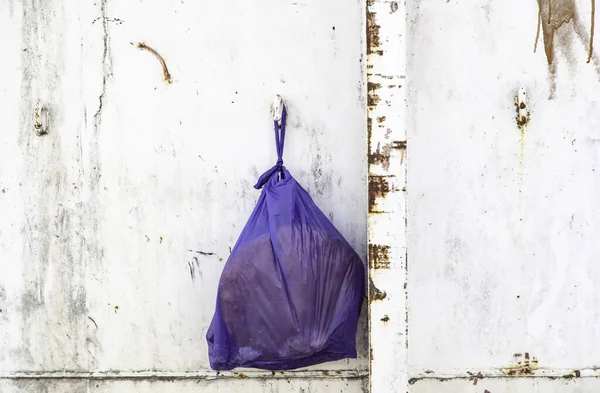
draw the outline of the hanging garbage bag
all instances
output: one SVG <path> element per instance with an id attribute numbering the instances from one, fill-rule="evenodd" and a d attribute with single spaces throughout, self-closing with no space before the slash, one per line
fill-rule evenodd
<path id="1" fill-rule="evenodd" d="M 238 367 L 248 367 L 273 370 L 287 370 L 356 356 L 355 338 L 360 310 L 364 294 L 364 265 L 359 257 L 326 216 L 322 213 L 309 196 L 284 167 L 282 158 L 285 134 L 286 113 L 284 108 L 280 126 L 275 121 L 275 135 L 278 159 L 277 164 L 260 177 L 255 189 L 263 189 L 256 206 L 226 263 L 219 282 L 215 314 L 207 334 L 210 365 L 214 370 L 228 370 Z"/>

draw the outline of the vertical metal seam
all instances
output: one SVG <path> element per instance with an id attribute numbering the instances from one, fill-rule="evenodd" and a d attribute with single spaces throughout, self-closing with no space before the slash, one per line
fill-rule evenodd
<path id="1" fill-rule="evenodd" d="M 366 0 L 366 49 L 368 176 L 368 255 L 369 277 L 369 390 L 374 393 L 392 393 L 405 392 L 408 388 L 407 356 L 408 344 L 408 279 L 407 226 L 408 220 L 406 203 L 407 167 L 405 76 L 406 60 L 406 3 L 384 0 Z"/>

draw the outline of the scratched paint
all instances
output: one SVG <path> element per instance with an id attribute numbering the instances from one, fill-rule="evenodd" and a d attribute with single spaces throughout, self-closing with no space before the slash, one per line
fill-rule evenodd
<path id="1" fill-rule="evenodd" d="M 0 137 L 0 392 L 81 390 L 130 392 L 176 390 L 239 392 L 254 391 L 364 391 L 368 362 L 367 315 L 364 311 L 357 339 L 360 358 L 319 365 L 310 372 L 283 374 L 277 381 L 271 373 L 223 375 L 209 371 L 205 334 L 213 314 L 217 284 L 222 268 L 260 194 L 252 187 L 258 176 L 276 160 L 269 104 L 277 92 L 288 102 L 290 117 L 284 161 L 361 256 L 367 261 L 366 222 L 367 211 L 366 96 L 362 55 L 364 9 L 360 3 L 288 2 L 258 5 L 245 2 L 142 2 L 134 4 L 105 0 L 94 2 L 24 1 L 0 8 L 0 31 L 3 55 L 0 64 L 2 131 Z M 47 134 L 38 135 L 34 126 L 34 109 L 38 103 L 48 110 Z"/>

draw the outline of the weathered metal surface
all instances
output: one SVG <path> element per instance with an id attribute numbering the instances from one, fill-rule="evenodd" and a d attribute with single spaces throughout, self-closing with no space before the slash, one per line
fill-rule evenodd
<path id="1" fill-rule="evenodd" d="M 246 2 L 147 1 L 134 3 L 102 0 L 98 2 L 9 0 L 0 2 L 0 121 L 0 352 L 0 374 L 7 379 L 26 373 L 52 378 L 62 371 L 82 380 L 89 373 L 136 373 L 146 371 L 179 376 L 192 372 L 209 372 L 204 335 L 213 313 L 218 276 L 259 195 L 252 187 L 258 175 L 276 159 L 268 104 L 276 92 L 283 95 L 289 107 L 289 130 L 286 141 L 285 163 L 366 261 L 366 221 L 367 217 L 364 72 L 362 64 L 364 6 L 344 1 Z M 349 372 L 365 373 L 367 367 L 366 320 L 358 338 L 360 359 L 316 366 L 338 381 L 311 380 L 311 374 L 273 383 L 250 372 L 244 382 L 182 383 L 177 391 L 288 391 L 323 391 L 327 383 L 342 389 Z M 153 387 L 152 377 L 146 382 L 103 385 L 98 391 L 160 391 L 170 384 Z M 38 137 L 33 116 L 38 104 L 47 111 L 47 133 Z M 3 382 L 0 391 L 10 393 L 37 381 Z M 362 381 L 351 381 L 348 390 L 360 391 Z"/>
<path id="2" fill-rule="evenodd" d="M 553 39 L 555 73 L 549 79 L 547 57 L 533 51 L 538 13 L 538 1 L 467 1 L 427 2 L 409 1 L 408 75 L 410 82 L 408 109 L 408 182 L 409 324 L 410 338 L 408 366 L 411 392 L 554 392 L 596 391 L 600 385 L 595 368 L 600 361 L 597 327 L 600 323 L 598 244 L 600 233 L 599 171 L 600 85 L 595 57 L 587 64 L 589 46 L 573 30 L 573 20 L 556 29 Z M 590 31 L 589 2 L 580 2 L 577 13 L 581 31 Z"/>
<path id="3" fill-rule="evenodd" d="M 373 0 L 367 2 L 367 81 L 369 189 L 369 230 L 369 312 L 370 350 L 370 390 L 377 393 L 406 392 L 408 381 L 406 362 L 408 339 L 407 321 L 408 313 L 407 307 L 406 219 L 405 195 L 406 191 L 406 172 L 405 93 L 406 89 L 405 62 L 405 23 L 406 7 L 404 2 L 394 2 Z"/>
<path id="4" fill-rule="evenodd" d="M 313 392 L 350 393 L 357 393 L 365 391 L 363 387 L 364 383 L 361 379 L 345 380 L 300 380 L 264 379 L 260 380 L 243 378 L 235 380 L 221 379 L 199 382 L 194 380 L 180 381 L 157 380 L 115 381 L 89 380 L 34 380 L 0 381 L 0 391 L 15 393 L 30 393 L 34 392 L 55 393 L 119 393 L 123 392 L 150 393 L 177 392 L 182 393 L 228 393 L 233 392 L 272 393 L 286 392 L 305 393 Z"/>
<path id="5" fill-rule="evenodd" d="M 564 393 L 595 392 L 598 388 L 598 380 L 581 378 L 581 379 L 560 378 L 556 379 L 540 378 L 529 378 L 516 377 L 512 378 L 486 379 L 480 380 L 476 383 L 472 380 L 467 379 L 455 380 L 437 381 L 429 380 L 421 381 L 410 386 L 411 393 L 428 393 L 432 392 L 439 393 L 512 393 L 516 392 L 523 393 L 536 393 L 540 392 L 549 393 Z"/>

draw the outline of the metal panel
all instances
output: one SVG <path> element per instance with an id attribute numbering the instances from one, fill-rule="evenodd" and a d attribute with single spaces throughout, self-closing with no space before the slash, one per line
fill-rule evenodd
<path id="1" fill-rule="evenodd" d="M 575 384 L 543 379 L 527 380 L 505 379 L 472 387 L 473 379 L 530 375 L 563 378 L 593 377 L 600 358 L 600 343 L 597 339 L 600 322 L 599 290 L 600 180 L 598 146 L 600 123 L 600 59 L 595 52 L 588 62 L 592 13 L 592 3 L 568 1 L 413 1 L 409 2 L 408 74 L 410 78 L 408 136 L 410 151 L 408 178 L 408 225 L 410 337 L 409 368 L 411 380 L 435 380 L 414 383 L 411 392 L 593 391 L 599 388 L 596 378 Z M 540 13 L 541 31 L 536 53 L 534 47 Z M 470 383 L 441 381 L 450 378 L 470 378 Z M 560 25 L 555 18 L 570 21 Z M 553 57 L 544 48 L 553 49 Z"/>
<path id="2" fill-rule="evenodd" d="M 217 374 L 209 373 L 204 335 L 211 319 L 220 271 L 259 194 L 252 187 L 258 175 L 276 160 L 268 105 L 276 92 L 283 95 L 289 107 L 289 127 L 285 156 L 287 166 L 366 261 L 366 198 L 365 95 L 362 58 L 364 6 L 359 2 L 336 1 L 190 1 L 100 2 L 11 0 L 0 2 L 0 117 L 3 125 L 0 140 L 0 369 L 3 378 L 14 379 L 24 373 L 51 377 L 63 371 L 75 379 L 88 378 L 87 372 L 132 373 L 151 382 L 156 375 L 185 379 L 188 372 L 199 372 L 198 381 Z M 358 335 L 360 359 L 314 367 L 340 379 L 358 372 L 361 379 L 367 370 L 366 317 Z M 288 382 L 274 382 L 279 390 L 320 389 L 322 378 L 311 382 L 293 378 Z M 47 119 L 44 136 L 34 126 L 34 109 L 39 102 Z M 121 385 L 120 391 L 139 391 L 131 385 Z M 250 373 L 246 380 L 265 377 Z"/>

